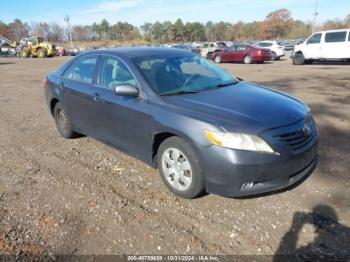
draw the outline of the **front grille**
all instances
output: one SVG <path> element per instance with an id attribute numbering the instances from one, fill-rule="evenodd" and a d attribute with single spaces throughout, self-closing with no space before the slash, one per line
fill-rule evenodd
<path id="1" fill-rule="evenodd" d="M 298 153 L 302 152 L 307 148 L 314 143 L 317 136 L 317 133 L 314 121 L 312 119 L 310 122 L 310 128 L 308 133 L 305 129 L 305 125 L 300 126 L 299 124 L 298 129 L 288 132 L 274 135 L 275 138 L 282 144 L 290 149 L 292 153 Z"/>

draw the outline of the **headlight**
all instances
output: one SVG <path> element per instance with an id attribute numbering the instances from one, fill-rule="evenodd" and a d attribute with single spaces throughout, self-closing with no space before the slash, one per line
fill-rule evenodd
<path id="1" fill-rule="evenodd" d="M 232 133 L 212 131 L 205 130 L 204 132 L 207 138 L 214 144 L 219 146 L 233 149 L 244 150 L 274 153 L 273 149 L 262 139 L 255 135 L 251 135 L 239 133 Z"/>

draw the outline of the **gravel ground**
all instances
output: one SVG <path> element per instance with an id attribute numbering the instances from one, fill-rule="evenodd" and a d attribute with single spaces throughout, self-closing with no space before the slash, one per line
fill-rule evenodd
<path id="1" fill-rule="evenodd" d="M 237 76 L 253 82 L 260 83 L 296 96 L 306 102 L 312 109 L 317 122 L 320 136 L 320 151 L 319 164 L 312 176 L 299 186 L 291 190 L 259 197 L 235 199 L 209 195 L 193 200 L 185 200 L 172 195 L 162 183 L 157 171 L 137 160 L 90 138 L 85 137 L 73 140 L 66 140 L 60 137 L 46 106 L 43 95 L 43 80 L 47 74 L 69 58 L 32 59 L 0 58 L 0 254 L 10 255 L 31 254 L 35 255 L 50 254 L 213 254 L 267 255 L 299 253 L 350 254 L 350 188 L 349 172 L 350 132 L 350 88 L 349 65 L 337 63 L 318 64 L 305 66 L 293 66 L 289 59 L 261 65 L 227 64 L 221 65 Z"/>

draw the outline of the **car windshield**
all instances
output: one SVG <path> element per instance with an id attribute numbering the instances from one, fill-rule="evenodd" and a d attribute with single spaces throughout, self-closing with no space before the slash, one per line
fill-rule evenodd
<path id="1" fill-rule="evenodd" d="M 161 95 L 174 95 L 179 94 L 194 93 L 231 85 L 239 82 L 237 79 L 213 63 L 199 56 L 188 54 L 183 55 L 160 55 L 145 57 L 139 57 L 132 59 L 155 93 Z"/>

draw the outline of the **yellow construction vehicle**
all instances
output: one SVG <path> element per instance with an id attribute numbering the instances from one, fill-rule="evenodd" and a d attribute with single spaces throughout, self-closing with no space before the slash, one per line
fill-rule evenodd
<path id="1" fill-rule="evenodd" d="M 56 49 L 54 45 L 50 43 L 45 41 L 42 37 L 34 36 L 32 36 L 28 38 L 22 38 L 19 44 L 20 44 L 19 56 L 23 58 L 32 57 L 37 57 L 41 58 L 50 57 L 56 55 Z"/>

